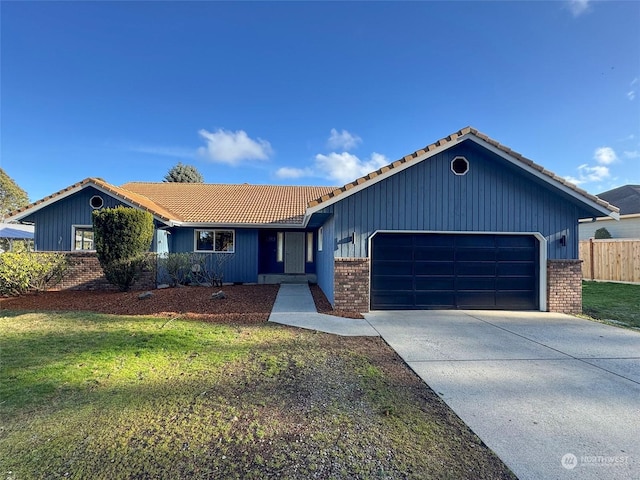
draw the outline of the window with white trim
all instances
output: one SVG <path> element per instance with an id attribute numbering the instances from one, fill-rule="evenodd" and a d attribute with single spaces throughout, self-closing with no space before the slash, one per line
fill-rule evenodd
<path id="1" fill-rule="evenodd" d="M 277 256 L 276 261 L 279 262 L 283 262 L 284 260 L 284 232 L 277 232 Z"/>
<path id="2" fill-rule="evenodd" d="M 323 227 L 320 227 L 318 231 L 318 235 L 317 248 L 318 251 L 322 251 L 323 249 Z"/>
<path id="3" fill-rule="evenodd" d="M 235 230 L 229 230 L 217 229 L 213 230 L 197 229 L 194 232 L 194 251 L 199 252 L 233 253 L 235 252 Z"/>
<path id="4" fill-rule="evenodd" d="M 312 263 L 313 261 L 313 232 L 307 232 L 307 243 L 306 262 L 308 263 Z"/>
<path id="5" fill-rule="evenodd" d="M 91 251 L 95 250 L 94 239 L 94 235 L 93 226 L 82 225 L 72 226 L 72 250 L 77 251 Z"/>

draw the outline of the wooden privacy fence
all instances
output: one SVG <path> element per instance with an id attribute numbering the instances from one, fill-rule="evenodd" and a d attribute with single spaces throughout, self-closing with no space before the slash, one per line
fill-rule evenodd
<path id="1" fill-rule="evenodd" d="M 608 239 L 600 240 L 590 239 L 579 242 L 579 254 L 582 261 L 582 275 L 584 279 L 593 280 L 603 280 L 640 283 L 640 239 Z"/>

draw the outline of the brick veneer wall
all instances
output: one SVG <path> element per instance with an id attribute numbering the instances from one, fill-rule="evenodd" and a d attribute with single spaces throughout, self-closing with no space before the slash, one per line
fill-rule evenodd
<path id="1" fill-rule="evenodd" d="M 337 310 L 361 312 L 369 312 L 369 258 L 336 258 L 334 262 L 334 308 Z"/>
<path id="2" fill-rule="evenodd" d="M 67 256 L 69 267 L 62 281 L 50 289 L 52 290 L 118 290 L 116 287 L 107 282 L 95 252 L 56 252 L 65 254 Z M 155 257 L 154 253 L 149 255 L 153 255 L 151 263 L 154 267 L 143 272 L 140 278 L 132 288 L 135 290 L 146 290 L 156 288 Z"/>
<path id="3" fill-rule="evenodd" d="M 574 314 L 582 312 L 582 283 L 581 260 L 547 260 L 547 297 L 548 299 L 547 310 L 551 312 Z"/>

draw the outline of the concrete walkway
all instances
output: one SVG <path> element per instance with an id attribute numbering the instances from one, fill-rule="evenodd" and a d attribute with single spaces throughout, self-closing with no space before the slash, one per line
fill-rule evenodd
<path id="1" fill-rule="evenodd" d="M 379 336 L 375 329 L 364 319 L 351 319 L 318 313 L 309 288 L 307 284 L 281 284 L 279 291 L 269 319 L 270 322 L 345 336 Z"/>
<path id="2" fill-rule="evenodd" d="M 373 312 L 364 315 L 369 322 L 401 357 L 514 472 L 520 480 L 563 479 L 597 480 L 605 479 L 640 480 L 640 333 L 559 314 L 534 312 L 450 311 L 413 311 Z"/>

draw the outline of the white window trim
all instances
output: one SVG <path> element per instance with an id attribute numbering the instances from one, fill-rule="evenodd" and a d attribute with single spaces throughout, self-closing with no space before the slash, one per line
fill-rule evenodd
<path id="1" fill-rule="evenodd" d="M 71 230 L 71 242 L 70 249 L 71 251 L 90 252 L 96 252 L 95 248 L 93 249 L 75 249 L 76 231 L 78 229 L 93 229 L 93 225 L 85 225 L 79 224 L 81 225 L 72 225 Z M 94 247 L 95 245 L 95 235 L 94 237 Z"/>
<path id="2" fill-rule="evenodd" d="M 466 175 L 469 171 L 470 167 L 470 164 L 466 157 L 462 156 L 456 156 L 452 161 L 451 159 L 450 165 L 451 171 L 457 176 L 462 176 Z M 464 172 L 459 173 L 454 170 L 454 163 L 459 160 L 463 160 L 466 164 L 466 168 Z"/>
<path id="3" fill-rule="evenodd" d="M 203 228 L 201 229 L 194 229 L 193 244 L 193 251 L 199 253 L 210 253 L 231 254 L 235 254 L 236 240 L 235 229 L 224 229 L 220 228 L 216 229 L 211 229 Z M 219 251 L 215 250 L 215 236 L 216 232 L 231 232 L 233 240 L 233 249 L 225 251 Z M 198 238 L 198 232 L 212 232 L 213 236 L 213 246 L 214 250 L 197 250 Z"/>

